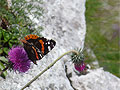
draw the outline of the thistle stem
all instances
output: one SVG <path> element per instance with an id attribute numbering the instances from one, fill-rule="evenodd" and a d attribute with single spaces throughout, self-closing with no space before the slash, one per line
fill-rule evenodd
<path id="1" fill-rule="evenodd" d="M 59 57 L 52 63 L 46 68 L 36 76 L 29 82 L 20 90 L 24 90 L 26 87 L 30 87 L 28 86 L 33 82 L 46 71 L 52 67 L 56 62 L 64 56 L 70 53 L 73 53 L 78 54 L 78 51 L 73 50 L 69 51 L 63 54 Z"/>

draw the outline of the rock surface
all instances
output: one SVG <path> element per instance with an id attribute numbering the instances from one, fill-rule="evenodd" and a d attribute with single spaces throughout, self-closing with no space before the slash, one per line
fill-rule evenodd
<path id="1" fill-rule="evenodd" d="M 83 48 L 84 44 L 85 33 L 86 33 L 85 17 L 84 12 L 85 14 L 85 0 L 44 0 L 45 13 L 42 24 L 40 21 L 39 25 L 40 23 L 44 28 L 44 32 L 43 30 L 42 34 L 44 37 L 51 38 L 55 40 L 57 44 L 53 50 L 41 60 L 37 62 L 38 64 L 39 65 L 34 65 L 32 64 L 31 68 L 28 72 L 24 74 L 20 73 L 10 72 L 8 70 L 8 75 L 6 79 L 5 80 L 1 78 L 0 79 L 0 90 L 19 90 L 34 77 L 45 68 L 52 62 L 62 54 L 67 51 L 78 48 Z M 120 86 L 119 88 L 120 79 L 111 74 L 100 69 L 93 71 L 86 75 L 78 77 L 74 72 L 72 68 L 74 67 L 68 63 L 67 66 L 67 71 L 66 73 L 65 66 L 67 59 L 69 62 L 70 58 L 68 57 L 64 57 L 59 61 L 51 68 L 40 77 L 33 83 L 28 87 L 24 90 L 74 90 L 75 88 L 78 90 L 119 90 Z M 68 78 L 66 75 L 70 73 L 72 73 L 72 77 Z"/>
<path id="2" fill-rule="evenodd" d="M 67 76 L 70 76 L 69 79 L 71 83 L 71 86 L 75 88 L 75 90 L 120 90 L 120 79 L 117 77 L 108 72 L 104 71 L 103 68 L 101 68 L 93 70 L 89 70 L 87 74 L 86 75 L 82 75 L 80 76 L 76 75 L 72 66 L 74 65 L 70 63 L 68 63 L 67 62 L 66 67 L 67 71 L 66 69 Z M 72 67 L 69 67 L 70 66 Z"/>

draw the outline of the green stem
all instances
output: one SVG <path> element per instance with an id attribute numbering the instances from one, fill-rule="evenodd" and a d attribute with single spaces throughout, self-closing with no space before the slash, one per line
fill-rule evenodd
<path id="1" fill-rule="evenodd" d="M 41 72 L 34 78 L 24 86 L 21 90 L 23 90 L 27 87 L 33 82 L 46 71 L 50 68 L 60 59 L 64 56 L 72 52 L 73 53 L 79 54 L 78 53 L 78 52 L 74 50 L 70 50 L 72 51 L 69 51 L 65 53 L 59 57 L 52 63 L 46 68 Z"/>

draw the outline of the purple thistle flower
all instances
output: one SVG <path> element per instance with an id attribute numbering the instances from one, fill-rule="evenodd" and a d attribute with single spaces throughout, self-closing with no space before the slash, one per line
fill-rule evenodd
<path id="1" fill-rule="evenodd" d="M 30 62 L 31 62 L 28 57 L 26 52 L 23 47 L 18 46 L 16 47 L 12 47 L 12 49 L 8 52 L 9 58 L 9 60 L 12 64 L 12 66 L 14 70 L 18 70 L 20 72 L 24 72 L 28 71 L 28 70 L 30 67 Z"/>
<path id="2" fill-rule="evenodd" d="M 74 65 L 75 69 L 79 72 L 81 72 L 85 70 L 86 66 L 84 62 L 80 63 L 74 63 Z"/>

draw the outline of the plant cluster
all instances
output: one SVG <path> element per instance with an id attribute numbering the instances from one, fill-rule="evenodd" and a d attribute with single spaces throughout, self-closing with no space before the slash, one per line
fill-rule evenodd
<path id="1" fill-rule="evenodd" d="M 34 20 L 34 18 L 40 19 L 40 16 L 42 16 L 43 11 L 42 7 L 39 6 L 34 3 L 37 3 L 42 4 L 42 0 L 30 0 L 30 2 L 29 2 L 25 0 L 0 0 L 0 70 L 4 69 L 6 66 L 5 67 L 5 62 L 3 61 L 4 57 L 7 57 L 8 56 L 8 52 L 10 48 L 12 48 L 13 45 L 17 45 L 21 43 L 20 42 L 19 39 L 24 37 L 24 36 L 28 34 L 35 33 L 40 36 L 40 33 L 37 32 L 39 32 L 43 29 L 40 25 L 39 27 L 36 22 L 32 22 L 34 21 L 30 18 L 30 14 Z M 5 72 L 1 75 L 4 77 L 6 76 Z"/>

